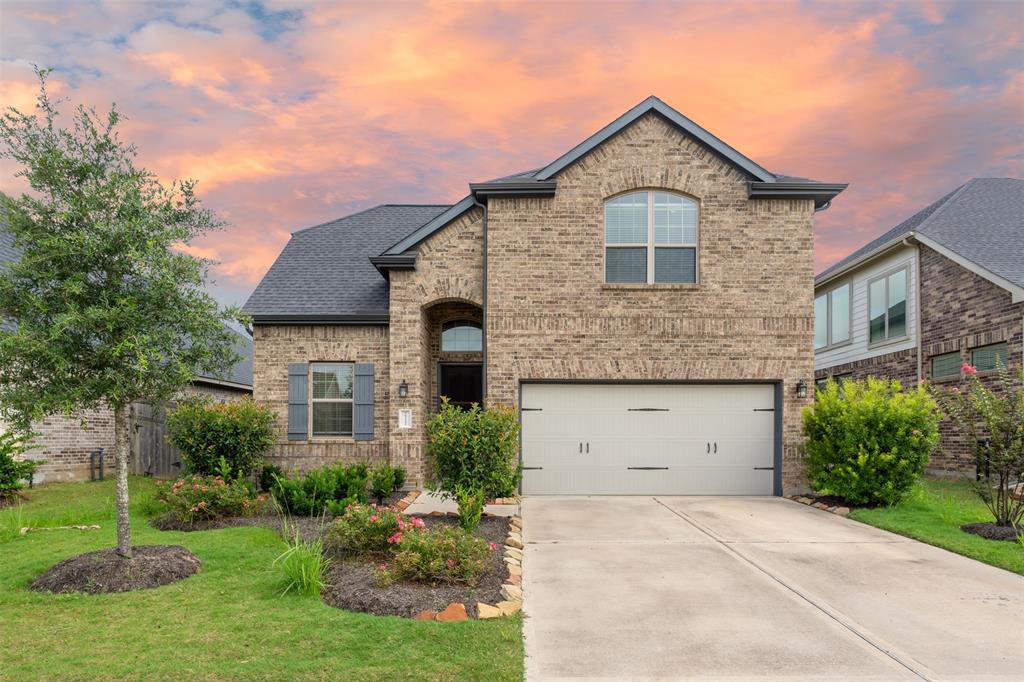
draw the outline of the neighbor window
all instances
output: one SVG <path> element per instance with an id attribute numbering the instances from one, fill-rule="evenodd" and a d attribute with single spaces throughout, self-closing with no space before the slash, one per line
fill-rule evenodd
<path id="1" fill-rule="evenodd" d="M 997 366 L 1007 367 L 1008 347 L 1006 342 L 976 348 L 971 351 L 971 364 L 979 371 L 992 371 L 997 369 Z"/>
<path id="2" fill-rule="evenodd" d="M 932 374 L 933 379 L 955 378 L 960 376 L 961 368 L 961 356 L 959 351 L 934 356 L 931 358 Z"/>
<path id="3" fill-rule="evenodd" d="M 312 437 L 349 437 L 353 435 L 353 385 L 354 363 L 311 363 L 312 379 Z"/>
<path id="4" fill-rule="evenodd" d="M 476 322 L 462 320 L 445 323 L 442 328 L 441 350 L 445 352 L 482 352 L 482 332 L 481 325 Z"/>
<path id="5" fill-rule="evenodd" d="M 834 288 L 827 292 L 816 297 L 814 302 L 815 324 L 815 350 L 818 350 L 847 343 L 850 339 L 850 285 L 847 283 Z"/>
<path id="6" fill-rule="evenodd" d="M 871 281 L 869 285 L 869 330 L 871 343 L 900 338 L 907 336 L 907 299 L 908 271 L 906 267 Z"/>
<path id="7" fill-rule="evenodd" d="M 618 196 L 605 202 L 605 277 L 607 283 L 697 283 L 698 207 L 697 202 L 681 195 L 663 191 L 641 191 Z"/>

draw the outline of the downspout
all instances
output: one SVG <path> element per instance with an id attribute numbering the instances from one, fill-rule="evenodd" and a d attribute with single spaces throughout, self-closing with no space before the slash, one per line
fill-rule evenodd
<path id="1" fill-rule="evenodd" d="M 472 193 L 474 204 L 482 210 L 482 304 L 482 361 L 483 366 L 482 377 L 482 397 L 486 405 L 487 399 L 487 375 L 488 365 L 487 354 L 488 332 L 487 320 L 488 260 L 488 232 L 487 228 L 488 210 L 487 205 L 479 201 L 475 193 Z"/>
<path id="2" fill-rule="evenodd" d="M 917 383 L 920 386 L 923 382 L 923 355 L 922 322 L 921 293 L 922 288 L 920 250 L 916 244 L 911 244 L 909 240 L 913 235 L 912 233 L 901 241 L 903 245 L 914 248 L 916 253 L 915 264 L 915 323 L 917 359 L 916 365 Z"/>

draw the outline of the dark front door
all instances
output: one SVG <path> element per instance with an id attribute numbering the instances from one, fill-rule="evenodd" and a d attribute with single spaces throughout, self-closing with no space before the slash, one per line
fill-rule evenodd
<path id="1" fill-rule="evenodd" d="M 439 369 L 439 396 L 447 396 L 451 404 L 464 408 L 469 408 L 473 403 L 482 404 L 482 363 L 441 363 Z"/>

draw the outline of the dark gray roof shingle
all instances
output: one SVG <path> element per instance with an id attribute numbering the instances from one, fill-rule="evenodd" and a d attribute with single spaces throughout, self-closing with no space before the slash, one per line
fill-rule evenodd
<path id="1" fill-rule="evenodd" d="M 208 380 L 216 382 L 225 381 L 252 388 L 253 375 L 252 340 L 248 334 L 235 331 L 236 338 L 235 350 L 242 358 L 224 376 L 218 376 L 213 374 L 199 373 L 198 381 Z"/>
<path id="2" fill-rule="evenodd" d="M 388 283 L 368 258 L 378 255 L 448 209 L 450 205 L 381 205 L 353 215 L 295 232 L 246 303 L 243 309 L 255 318 L 385 315 L 389 306 Z"/>
<path id="3" fill-rule="evenodd" d="M 933 241 L 987 270 L 1019 286 L 1024 286 L 1024 180 L 1009 178 L 975 178 L 954 190 L 823 271 L 816 276 L 816 281 L 821 281 L 839 272 L 888 243 L 913 232 Z"/>

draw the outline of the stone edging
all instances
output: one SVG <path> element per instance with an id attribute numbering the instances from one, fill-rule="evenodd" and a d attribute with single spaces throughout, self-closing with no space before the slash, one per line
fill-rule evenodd
<path id="1" fill-rule="evenodd" d="M 419 490 L 413 490 L 406 494 L 406 496 L 395 504 L 396 509 L 400 512 L 404 512 L 421 493 Z"/>
<path id="2" fill-rule="evenodd" d="M 851 511 L 850 507 L 842 506 L 831 506 L 822 502 L 818 502 L 811 498 L 799 495 L 792 495 L 788 499 L 825 511 L 839 515 L 839 516 L 848 517 Z"/>

